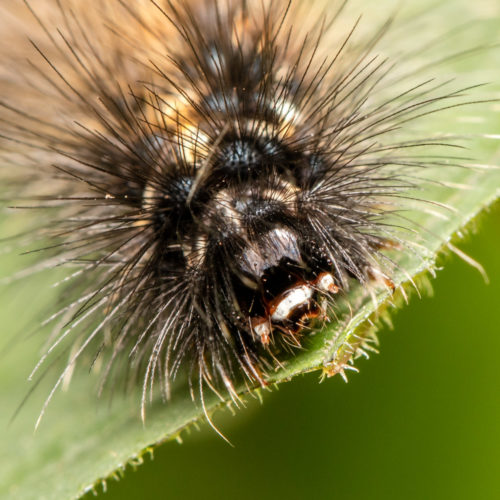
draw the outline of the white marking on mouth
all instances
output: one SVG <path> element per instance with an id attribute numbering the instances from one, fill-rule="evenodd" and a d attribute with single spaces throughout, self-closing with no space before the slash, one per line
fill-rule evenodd
<path id="1" fill-rule="evenodd" d="M 265 346 L 269 345 L 271 331 L 271 327 L 268 320 L 265 318 L 253 318 L 251 326 L 254 333 L 259 336 L 261 343 Z"/>
<path id="2" fill-rule="evenodd" d="M 277 322 L 282 322 L 288 319 L 294 310 L 298 307 L 307 303 L 313 298 L 314 291 L 310 285 L 301 285 L 300 286 L 293 288 L 286 292 L 281 300 L 277 303 L 276 307 L 271 316 L 271 320 Z"/>
<path id="3" fill-rule="evenodd" d="M 320 291 L 327 293 L 327 292 L 334 293 L 338 293 L 338 287 L 335 285 L 333 276 L 329 273 L 322 273 L 319 277 L 317 282 L 317 286 Z"/>

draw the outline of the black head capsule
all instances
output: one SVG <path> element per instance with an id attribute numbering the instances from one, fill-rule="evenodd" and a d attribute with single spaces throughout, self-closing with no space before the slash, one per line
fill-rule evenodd
<path id="1" fill-rule="evenodd" d="M 241 257 L 242 268 L 259 284 L 254 301 L 259 303 L 259 307 L 250 308 L 249 313 L 252 334 L 265 346 L 269 344 L 271 336 L 274 331 L 293 336 L 301 331 L 311 319 L 326 316 L 326 295 L 337 293 L 338 289 L 332 273 L 311 268 L 300 252 L 297 235 L 289 228 L 277 227 L 262 236 L 258 245 L 244 250 Z"/>

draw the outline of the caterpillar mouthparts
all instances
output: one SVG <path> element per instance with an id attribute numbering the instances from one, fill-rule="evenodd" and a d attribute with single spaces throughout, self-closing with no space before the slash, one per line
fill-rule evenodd
<path id="1" fill-rule="evenodd" d="M 300 331 L 309 320 L 321 316 L 327 320 L 326 301 L 324 295 L 330 293 L 337 293 L 339 289 L 334 283 L 333 274 L 323 272 L 312 282 L 299 282 L 292 286 L 287 288 L 280 294 L 266 304 L 266 316 L 250 317 L 252 331 L 256 334 L 264 346 L 268 346 L 274 327 L 282 331 L 291 335 Z M 263 277 L 264 287 L 266 287 L 266 281 Z"/>
<path id="2" fill-rule="evenodd" d="M 158 385 L 165 399 L 181 367 L 190 375 L 190 385 L 226 391 L 235 398 L 238 381 L 265 386 L 268 372 L 307 343 L 307 338 L 333 317 L 337 302 L 357 282 L 369 291 L 376 283 L 394 289 L 393 276 L 398 266 L 388 252 L 416 252 L 406 235 L 405 202 L 416 203 L 415 191 L 425 182 L 419 175 L 429 164 L 445 166 L 446 160 L 411 154 L 412 150 L 445 142 L 417 137 L 410 124 L 462 95 L 462 90 L 445 92 L 441 83 L 398 74 L 388 58 L 377 56 L 376 47 L 390 27 L 388 22 L 369 36 L 357 36 L 358 23 L 342 22 L 343 4 L 311 20 L 300 2 L 227 0 L 95 1 L 83 7 L 75 1 L 46 0 L 36 5 L 26 4 L 33 17 L 26 29 L 32 40 L 30 61 L 25 63 L 25 49 L 12 42 L 12 53 L 2 50 L 1 94 L 10 98 L 0 102 L 2 148 L 11 165 L 21 165 L 18 193 L 54 210 L 39 235 L 51 241 L 44 253 L 46 268 L 63 264 L 74 270 L 64 281 L 66 297 L 62 306 L 46 322 L 55 325 L 47 350 L 36 369 L 57 351 L 69 358 L 46 402 L 88 352 L 102 359 L 102 386 L 115 377 L 143 383 L 143 408 L 148 394 Z"/>

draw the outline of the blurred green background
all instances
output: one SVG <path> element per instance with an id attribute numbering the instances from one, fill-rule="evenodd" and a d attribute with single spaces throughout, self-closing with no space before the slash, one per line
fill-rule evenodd
<path id="1" fill-rule="evenodd" d="M 129 470 L 122 481 L 108 483 L 108 492 L 102 500 L 147 498 L 212 499 L 228 498 L 249 499 L 294 499 L 317 498 L 356 499 L 500 499 L 500 494 L 500 205 L 477 222 L 478 233 L 469 235 L 459 246 L 484 265 L 492 282 L 487 287 L 478 272 L 455 257 L 449 257 L 444 268 L 433 282 L 434 297 L 413 298 L 410 306 L 402 309 L 394 318 L 394 330 L 380 330 L 380 354 L 357 362 L 360 374 L 350 374 L 348 385 L 337 377 L 320 385 L 316 374 L 298 378 L 263 399 L 265 404 L 253 403 L 234 419 L 218 418 L 218 422 L 233 444 L 233 449 L 207 428 L 184 437 L 184 444 L 170 443 L 156 450 L 154 461 L 149 460 L 136 471 Z"/>

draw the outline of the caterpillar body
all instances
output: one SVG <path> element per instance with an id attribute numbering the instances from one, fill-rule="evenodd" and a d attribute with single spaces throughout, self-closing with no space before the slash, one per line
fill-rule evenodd
<path id="1" fill-rule="evenodd" d="M 443 90 L 442 83 L 399 74 L 377 46 L 391 25 L 389 21 L 367 36 L 358 34 L 358 22 L 343 20 L 344 3 L 326 8 L 323 13 L 311 14 L 300 2 L 239 0 L 139 0 L 94 0 L 83 7 L 81 2 L 47 0 L 36 5 L 28 2 L 10 10 L 21 24 L 30 22 L 31 48 L 18 42 L 18 25 L 6 33 L 2 61 L 0 113 L 3 156 L 15 169 L 16 196 L 38 201 L 53 211 L 39 237 L 49 238 L 42 266 L 64 265 L 75 268 L 63 282 L 68 299 L 49 319 L 56 327 L 38 367 L 58 351 L 69 359 L 54 386 L 54 392 L 87 354 L 102 359 L 103 383 L 125 376 L 128 384 L 143 384 L 143 405 L 156 386 L 167 399 L 173 379 L 182 371 L 188 373 L 194 397 L 206 388 L 238 398 L 235 386 L 243 379 L 248 384 L 265 386 L 267 374 L 304 346 L 310 336 L 327 321 L 335 321 L 335 304 L 353 285 L 394 287 L 392 277 L 397 265 L 388 253 L 415 251 L 404 232 L 404 218 L 397 215 L 415 195 L 405 195 L 423 184 L 417 173 L 439 160 L 419 157 L 412 151 L 438 140 L 412 136 L 411 122 L 462 96 L 462 91 Z"/>

